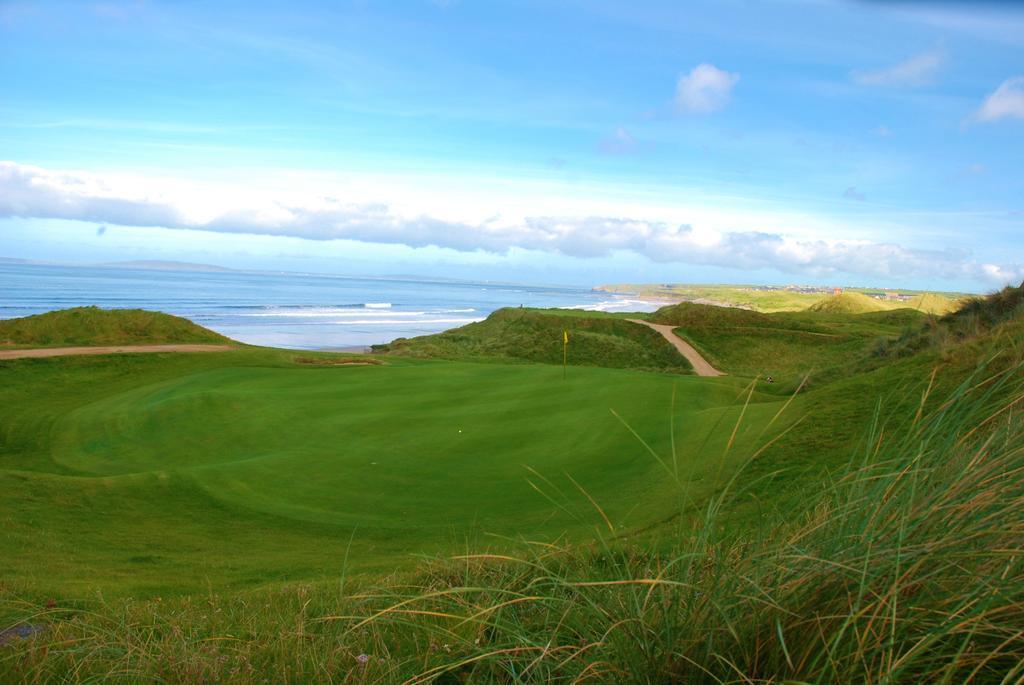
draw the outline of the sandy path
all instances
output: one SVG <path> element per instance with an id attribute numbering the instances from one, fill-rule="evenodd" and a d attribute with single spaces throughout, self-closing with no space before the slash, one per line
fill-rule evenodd
<path id="1" fill-rule="evenodd" d="M 229 345 L 205 344 L 163 344 L 160 345 L 102 346 L 92 346 L 6 350 L 0 350 L 0 359 L 35 358 L 77 355 L 93 355 L 123 353 L 165 352 L 214 352 L 234 349 Z"/>
<path id="2" fill-rule="evenodd" d="M 690 363 L 697 375 L 702 376 L 720 376 L 725 374 L 717 370 L 708 362 L 689 344 L 674 334 L 674 326 L 656 324 L 641 320 L 628 319 L 628 321 L 646 326 L 658 332 L 682 354 Z"/>

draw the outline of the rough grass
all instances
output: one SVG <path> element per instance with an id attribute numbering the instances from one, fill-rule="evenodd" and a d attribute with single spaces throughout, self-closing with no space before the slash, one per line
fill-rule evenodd
<path id="1" fill-rule="evenodd" d="M 1015 345 L 1013 331 L 1017 330 L 1024 317 L 1024 285 L 1017 287 L 1008 287 L 984 297 L 971 298 L 963 302 L 960 308 L 938 319 L 932 318 L 927 320 L 920 326 L 906 328 L 897 336 L 893 335 L 878 337 L 871 349 L 871 355 L 880 360 L 889 360 L 908 357 L 926 350 L 944 350 L 977 338 L 994 335 L 1009 344 Z"/>
<path id="2" fill-rule="evenodd" d="M 401 338 L 386 345 L 375 346 L 375 351 L 401 356 L 461 360 L 518 360 L 562 365 L 563 359 L 563 332 L 568 331 L 569 339 L 566 361 L 569 365 L 654 370 L 688 374 L 691 370 L 687 361 L 657 332 L 625 320 L 625 316 L 576 311 L 540 310 L 525 308 L 507 308 L 495 311 L 485 320 L 439 334 L 407 339 Z"/>
<path id="3" fill-rule="evenodd" d="M 943 323 L 952 326 L 965 335 L 981 333 L 1000 323 L 1012 320 L 1024 316 L 1024 284 L 1017 287 L 1010 286 L 984 297 L 971 298 L 964 302 L 960 308 L 947 314 L 943 319 Z"/>
<path id="4" fill-rule="evenodd" d="M 0 346 L 29 347 L 194 343 L 231 343 L 229 339 L 183 318 L 158 312 L 136 309 L 108 310 L 95 307 L 79 307 L 37 315 L 0 321 Z"/>

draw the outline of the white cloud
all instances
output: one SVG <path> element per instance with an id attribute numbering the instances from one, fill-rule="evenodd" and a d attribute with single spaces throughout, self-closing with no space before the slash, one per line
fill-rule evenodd
<path id="1" fill-rule="evenodd" d="M 892 66 L 875 70 L 856 70 L 851 73 L 853 80 L 860 85 L 875 86 L 910 87 L 926 85 L 932 82 L 936 74 L 945 62 L 945 57 L 942 52 L 930 51 L 920 53 Z"/>
<path id="2" fill-rule="evenodd" d="M 981 122 L 989 122 L 1004 118 L 1017 118 L 1024 119 L 1024 75 L 1005 80 L 993 93 L 987 97 L 981 106 L 973 115 L 973 120 Z"/>
<path id="3" fill-rule="evenodd" d="M 691 70 L 689 74 L 680 77 L 677 83 L 675 99 L 675 109 L 680 112 L 701 114 L 713 112 L 722 108 L 728 103 L 730 92 L 740 79 L 740 74 L 721 70 L 709 63 L 702 63 Z"/>
<path id="4" fill-rule="evenodd" d="M 468 252 L 479 251 L 502 254 L 514 249 L 536 250 L 582 258 L 608 256 L 625 250 L 657 262 L 708 265 L 748 270 L 768 268 L 812 278 L 845 274 L 886 279 L 919 277 L 969 279 L 996 285 L 1024 279 L 1024 264 L 981 264 L 963 252 L 913 249 L 893 243 L 864 240 L 820 239 L 790 231 L 723 228 L 695 209 L 692 223 L 637 212 L 633 215 L 575 212 L 538 202 L 517 214 L 486 199 L 487 214 L 443 215 L 438 208 L 453 204 L 452 198 L 429 198 L 435 204 L 404 205 L 350 198 L 366 196 L 358 189 L 336 187 L 333 193 L 301 181 L 296 191 L 281 186 L 275 191 L 253 186 L 221 186 L 135 176 L 114 176 L 52 170 L 0 161 L 0 217 L 55 218 L 111 225 L 189 229 L 228 233 L 287 236 L 316 240 L 349 240 L 416 247 L 433 246 Z M 761 225 L 770 225 L 770 218 L 756 218 Z M 582 205 L 608 209 L 595 201 Z"/>

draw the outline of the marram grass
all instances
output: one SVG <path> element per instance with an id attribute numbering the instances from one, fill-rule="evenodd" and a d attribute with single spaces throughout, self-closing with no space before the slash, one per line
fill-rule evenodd
<path id="1" fill-rule="evenodd" d="M 330 583 L 284 586 L 228 596 L 212 593 L 171 600 L 102 600 L 68 606 L 17 600 L 17 588 L 0 587 L 2 621 L 39 631 L 0 647 L 0 682 L 449 683 L 1024 683 L 1024 428 L 1021 424 L 1021 368 L 988 374 L 982 369 L 948 397 L 936 398 L 924 387 L 917 413 L 887 422 L 881 409 L 849 465 L 787 521 L 767 519 L 762 527 L 731 532 L 719 515 L 739 493 L 743 472 L 701 514 L 682 516 L 669 544 L 658 548 L 613 536 L 599 502 L 593 502 L 597 541 L 588 546 L 522 541 L 518 555 L 462 555 L 425 563 L 415 575 L 389 578 L 375 587 L 351 587 L 344 575 Z M 537 486 L 557 502 L 559 498 L 538 474 Z M 673 455 L 658 456 L 671 469 Z"/>

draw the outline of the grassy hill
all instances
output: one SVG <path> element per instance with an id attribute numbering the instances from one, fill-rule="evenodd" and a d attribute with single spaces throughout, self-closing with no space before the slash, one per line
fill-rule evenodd
<path id="1" fill-rule="evenodd" d="M 663 307 L 650 315 L 649 320 L 654 323 L 685 327 L 715 328 L 744 326 L 748 327 L 769 326 L 773 320 L 769 315 L 749 310 L 685 302 Z"/>
<path id="2" fill-rule="evenodd" d="M 109 310 L 96 307 L 79 307 L 15 319 L 0 320 L 0 347 L 41 347 L 186 343 L 229 343 L 229 339 L 183 318 L 162 313 L 136 309 Z"/>
<path id="3" fill-rule="evenodd" d="M 902 303 L 888 302 L 876 299 L 860 293 L 852 292 L 843 293 L 829 296 L 810 306 L 808 310 L 814 312 L 845 314 L 858 314 L 898 308 Z"/>
<path id="4" fill-rule="evenodd" d="M 442 333 L 409 339 L 401 338 L 389 344 L 374 346 L 375 351 L 395 355 L 423 358 L 488 361 L 499 360 L 519 360 L 549 364 L 563 364 L 563 332 L 567 331 L 570 337 L 567 360 L 570 365 L 654 370 L 686 373 L 690 371 L 689 363 L 655 331 L 626 321 L 624 316 L 572 310 L 541 310 L 526 308 L 506 308 L 495 311 L 485 320 Z"/>
<path id="5" fill-rule="evenodd" d="M 676 334 L 688 341 L 716 367 L 730 374 L 751 377 L 771 376 L 785 387 L 790 387 L 808 374 L 858 364 L 867 353 L 868 348 L 876 339 L 897 336 L 906 330 L 916 329 L 924 319 L 922 314 L 906 309 L 901 309 L 854 314 L 828 311 L 786 312 L 767 314 L 746 310 L 689 303 L 682 303 L 661 308 L 650 316 L 650 321 L 676 326 Z"/>
<path id="6" fill-rule="evenodd" d="M 904 305 L 909 308 L 923 313 L 937 315 L 944 315 L 955 311 L 964 303 L 964 299 L 956 299 L 933 293 L 923 293 L 913 297 Z"/>
<path id="7" fill-rule="evenodd" d="M 672 302 L 685 301 L 701 304 L 742 308 L 767 313 L 802 311 L 813 305 L 831 297 L 831 289 L 790 286 L 785 288 L 750 285 L 665 284 L 620 284 L 598 286 L 596 290 L 625 295 L 659 299 Z M 881 303 L 913 308 L 929 314 L 943 314 L 957 308 L 957 303 L 964 295 L 957 293 L 939 293 L 916 291 L 853 287 L 844 289 L 846 294 L 859 294 Z M 876 299 L 890 292 L 894 292 L 904 298 L 903 302 Z"/>
<path id="8" fill-rule="evenodd" d="M 828 296 L 808 307 L 808 311 L 823 313 L 850 314 L 860 314 L 901 309 L 910 309 L 924 314 L 943 315 L 958 309 L 958 301 L 936 293 L 924 293 L 918 294 L 905 301 L 891 300 L 882 300 L 856 292 L 845 292 L 837 295 Z"/>
<path id="9" fill-rule="evenodd" d="M 1010 289 L 937 320 L 904 310 L 859 314 L 816 312 L 765 315 L 689 305 L 653 314 L 735 365 L 745 356 L 800 369 L 807 354 L 838 365 L 851 356 L 873 363 L 791 394 L 741 376 L 710 378 L 620 368 L 574 367 L 564 381 L 558 366 L 511 357 L 501 339 L 519 337 L 543 351 L 549 336 L 571 325 L 569 334 L 627 338 L 629 348 L 610 362 L 637 361 L 635 328 L 620 318 L 508 309 L 454 341 L 437 335 L 409 342 L 488 363 L 383 355 L 380 366 L 302 364 L 293 352 L 244 347 L 229 354 L 58 358 L 0 361 L 0 492 L 5 493 L 0 551 L 0 633 L 17 625 L 27 637 L 0 637 L 0 681 L 259 682 L 734 682 L 1010 682 L 1024 660 L 1024 566 L 1021 561 L 1024 442 L 1021 423 L 1024 290 Z M 872 354 L 878 339 L 911 341 L 898 353 Z"/>

